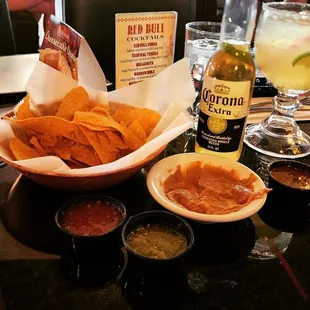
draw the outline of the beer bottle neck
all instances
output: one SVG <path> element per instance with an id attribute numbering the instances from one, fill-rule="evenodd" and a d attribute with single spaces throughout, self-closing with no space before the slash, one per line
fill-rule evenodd
<path id="1" fill-rule="evenodd" d="M 257 0 L 226 0 L 222 22 L 220 40 L 221 42 L 229 40 L 242 42 L 246 44 L 250 45 L 255 25 L 256 16 L 257 10 Z"/>

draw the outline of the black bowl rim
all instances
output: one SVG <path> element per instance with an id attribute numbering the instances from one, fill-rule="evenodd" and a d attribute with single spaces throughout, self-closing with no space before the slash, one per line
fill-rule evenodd
<path id="1" fill-rule="evenodd" d="M 286 188 L 302 192 L 306 192 L 310 191 L 309 189 L 303 189 L 290 186 L 287 185 L 282 183 L 277 180 L 271 175 L 272 167 L 273 165 L 277 165 L 277 164 L 281 165 L 282 164 L 288 166 L 286 165 L 297 166 L 303 166 L 307 168 L 310 173 L 310 165 L 306 164 L 305 163 L 293 160 L 289 160 L 283 159 L 281 160 L 276 160 L 268 164 L 267 168 L 268 170 L 268 176 L 275 182 Z"/>
<path id="2" fill-rule="evenodd" d="M 122 241 L 127 250 L 135 256 L 138 257 L 143 260 L 151 262 L 159 262 L 157 263 L 166 262 L 170 262 L 183 256 L 189 251 L 191 250 L 194 244 L 194 232 L 192 228 L 188 222 L 186 220 L 179 216 L 173 213 L 167 211 L 159 210 L 151 210 L 149 211 L 145 211 L 132 216 L 128 218 L 122 229 L 121 235 L 122 239 Z M 190 236 L 190 240 L 187 245 L 186 250 L 177 256 L 173 257 L 169 259 L 158 259 L 146 257 L 132 250 L 127 243 L 126 239 L 125 238 L 125 232 L 128 225 L 134 220 L 142 216 L 148 215 L 153 216 L 160 215 L 162 214 L 167 215 L 175 218 L 179 221 L 188 229 Z"/>
<path id="3" fill-rule="evenodd" d="M 123 203 L 119 200 L 113 197 L 107 195 L 101 194 L 86 194 L 82 195 L 76 196 L 64 202 L 61 206 L 57 211 L 55 217 L 55 221 L 59 229 L 66 234 L 70 236 L 75 238 L 88 239 L 93 239 L 100 238 L 109 234 L 113 232 L 119 228 L 125 221 L 127 217 L 127 212 L 125 207 Z M 61 214 L 66 210 L 73 206 L 74 202 L 78 202 L 77 201 L 90 199 L 91 198 L 95 198 L 99 200 L 113 201 L 116 205 L 120 207 L 122 216 L 122 218 L 119 224 L 113 229 L 103 234 L 97 235 L 80 235 L 72 233 L 68 230 L 64 229 L 61 224 Z"/>

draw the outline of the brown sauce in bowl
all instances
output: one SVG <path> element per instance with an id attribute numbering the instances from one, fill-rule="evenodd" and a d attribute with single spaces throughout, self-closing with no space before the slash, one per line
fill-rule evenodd
<path id="1" fill-rule="evenodd" d="M 287 165 L 288 166 L 281 166 L 273 168 L 270 173 L 273 178 L 277 181 L 287 186 L 292 187 L 297 189 L 310 190 L 310 172 L 301 168 Z"/>
<path id="2" fill-rule="evenodd" d="M 169 200 L 180 205 L 189 210 L 194 212 L 208 214 L 215 214 L 220 215 L 235 212 L 248 205 L 252 201 L 261 198 L 271 190 L 266 188 L 256 191 L 253 184 L 257 181 L 257 177 L 251 172 L 247 178 L 241 178 L 237 170 L 231 169 L 226 169 L 220 166 L 214 166 L 210 164 L 205 164 L 200 161 L 196 161 L 183 166 L 178 165 L 175 171 L 168 176 L 162 184 L 164 192 Z"/>

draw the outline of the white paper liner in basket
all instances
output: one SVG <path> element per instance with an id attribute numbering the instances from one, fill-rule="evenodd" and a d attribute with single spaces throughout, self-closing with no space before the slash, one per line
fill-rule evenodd
<path id="1" fill-rule="evenodd" d="M 155 77 L 137 84 L 108 93 L 94 90 L 83 85 L 89 93 L 91 99 L 98 101 L 104 104 L 110 101 L 115 101 L 139 107 L 145 107 L 155 110 L 161 114 L 162 118 L 155 128 L 145 145 L 130 154 L 111 163 L 87 168 L 75 169 L 71 169 L 59 158 L 52 156 L 42 157 L 19 161 L 15 161 L 14 163 L 24 167 L 34 169 L 42 173 L 57 174 L 59 173 L 71 175 L 86 175 L 110 172 L 128 167 L 144 159 L 167 144 L 172 140 L 188 129 L 193 126 L 193 120 L 188 114 L 186 110 L 194 101 L 196 96 L 188 66 L 188 59 L 185 58 L 180 61 L 167 68 Z M 38 62 L 27 84 L 26 88 L 31 97 L 32 102 L 31 107 L 34 113 L 38 115 L 46 115 L 46 111 L 53 111 L 53 103 L 61 100 L 68 91 L 77 86 L 76 82 L 68 78 L 61 73 L 50 67 L 42 63 Z M 11 162 L 12 160 L 9 149 L 9 141 L 14 135 L 13 131 L 9 123 L 4 120 L 0 120 L 0 156 Z"/>

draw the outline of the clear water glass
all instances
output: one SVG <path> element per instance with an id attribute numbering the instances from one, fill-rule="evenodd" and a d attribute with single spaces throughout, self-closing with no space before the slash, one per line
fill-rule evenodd
<path id="1" fill-rule="evenodd" d="M 195 89 L 197 96 L 195 101 L 189 111 L 195 120 L 195 124 L 194 129 L 198 128 L 197 127 L 200 101 L 200 93 L 204 76 L 206 66 L 211 56 L 212 56 L 218 45 L 220 36 L 221 23 L 204 21 L 195 22 L 187 23 L 185 27 L 185 47 L 184 56 L 189 58 L 189 65 L 191 72 Z"/>

